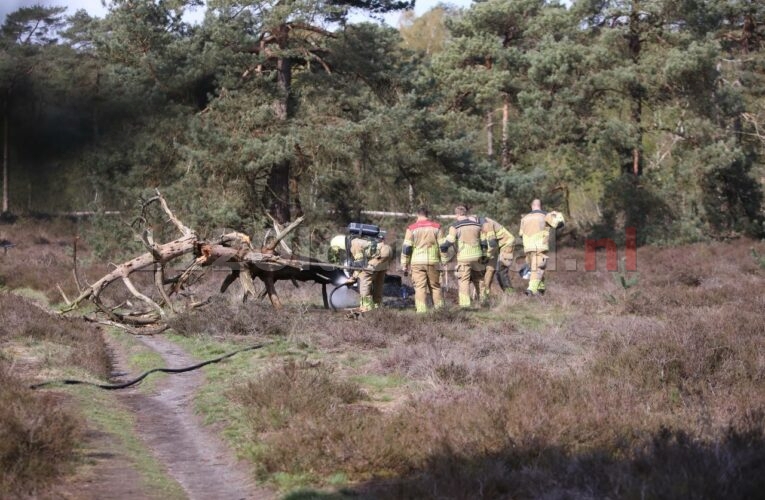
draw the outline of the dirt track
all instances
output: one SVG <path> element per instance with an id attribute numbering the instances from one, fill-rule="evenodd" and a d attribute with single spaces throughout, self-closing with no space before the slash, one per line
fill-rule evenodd
<path id="1" fill-rule="evenodd" d="M 168 474 L 180 484 L 191 499 L 259 499 L 274 498 L 273 493 L 265 489 L 256 487 L 248 475 L 245 466 L 237 462 L 232 453 L 211 429 L 204 426 L 199 416 L 193 412 L 193 395 L 205 378 L 201 370 L 167 376 L 150 395 L 133 390 L 124 394 L 125 401 L 135 414 L 137 431 L 159 461 L 166 466 Z M 141 342 L 160 354 L 169 368 L 186 366 L 196 363 L 180 347 L 161 337 L 140 337 Z"/>
<path id="2" fill-rule="evenodd" d="M 165 473 L 179 484 L 189 499 L 251 500 L 276 498 L 275 492 L 256 486 L 249 476 L 246 464 L 237 462 L 232 452 L 210 427 L 206 427 L 194 412 L 193 405 L 194 394 L 204 381 L 204 375 L 200 370 L 167 376 L 158 381 L 151 392 L 132 388 L 117 392 L 116 397 L 133 414 L 136 434 L 163 467 Z M 108 434 L 90 429 L 86 434 L 85 457 L 89 465 L 84 473 L 54 488 L 52 494 L 42 498 L 89 499 L 103 499 L 166 498 L 163 492 L 151 490 L 119 443 Z M 166 367 L 183 367 L 196 363 L 180 347 L 162 337 L 137 337 L 141 342 L 161 355 Z M 136 373 L 128 374 L 126 356 L 119 343 L 107 338 L 113 353 L 113 372 L 121 374 L 113 382 L 131 379 Z"/>

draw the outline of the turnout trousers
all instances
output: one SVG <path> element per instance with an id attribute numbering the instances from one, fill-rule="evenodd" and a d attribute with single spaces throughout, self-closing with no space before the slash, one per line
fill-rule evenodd
<path id="1" fill-rule="evenodd" d="M 411 274 L 412 284 L 415 290 L 415 308 L 418 313 L 426 312 L 428 308 L 427 301 L 427 295 L 430 293 L 432 297 L 434 308 L 439 308 L 443 306 L 444 302 L 441 287 L 439 266 L 435 265 L 416 264 L 411 266 Z"/>
<path id="2" fill-rule="evenodd" d="M 472 302 L 471 297 L 471 284 L 475 287 L 478 297 L 480 297 L 481 282 L 486 265 L 477 262 L 468 262 L 458 263 L 457 267 L 457 271 L 459 282 L 459 307 L 470 307 Z"/>
<path id="3" fill-rule="evenodd" d="M 531 251 L 526 253 L 526 261 L 529 266 L 531 271 L 528 288 L 533 293 L 545 290 L 544 277 L 544 271 L 546 267 L 548 259 L 547 252 L 539 251 Z"/>

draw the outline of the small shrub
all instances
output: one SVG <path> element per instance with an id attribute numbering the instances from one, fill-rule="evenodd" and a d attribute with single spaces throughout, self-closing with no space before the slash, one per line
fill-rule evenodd
<path id="1" fill-rule="evenodd" d="M 322 367 L 305 369 L 290 361 L 281 366 L 266 372 L 255 379 L 234 390 L 234 398 L 246 407 L 252 418 L 252 425 L 258 431 L 278 429 L 288 425 L 291 419 L 323 416 L 333 407 L 340 404 L 349 404 L 365 399 L 365 395 L 357 385 L 347 381 L 335 380 L 330 370 Z"/>
<path id="2" fill-rule="evenodd" d="M 171 319 L 169 323 L 172 328 L 183 335 L 193 335 L 202 334 L 214 337 L 239 336 L 284 336 L 291 331 L 294 318 L 291 314 L 273 314 L 273 308 L 261 302 L 234 303 L 232 299 L 226 296 L 220 295 L 214 297 L 209 305 L 202 309 L 184 312 Z"/>
<path id="3" fill-rule="evenodd" d="M 54 360 L 58 365 L 65 366 L 71 364 L 81 367 L 98 376 L 105 377 L 109 376 L 111 363 L 108 350 L 99 327 L 78 318 L 66 318 L 49 313 L 27 299 L 13 294 L 0 292 L 0 340 L 9 339 L 31 339 L 50 342 L 73 348 L 66 359 Z"/>
<path id="4" fill-rule="evenodd" d="M 765 255 L 763 254 L 758 253 L 756 249 L 753 246 L 751 249 L 751 254 L 755 262 L 758 266 L 761 269 L 765 269 Z"/>
<path id="5" fill-rule="evenodd" d="M 77 417 L 64 408 L 52 394 L 33 393 L 17 378 L 7 371 L 6 366 L 0 366 L 0 497 L 8 498 L 17 497 L 37 491 L 62 472 L 69 466 L 75 446 L 81 434 L 81 424 Z"/>
<path id="6" fill-rule="evenodd" d="M 469 371 L 464 365 L 456 364 L 453 360 L 448 363 L 438 365 L 435 370 L 436 374 L 442 381 L 458 385 L 464 385 L 469 379 Z"/>

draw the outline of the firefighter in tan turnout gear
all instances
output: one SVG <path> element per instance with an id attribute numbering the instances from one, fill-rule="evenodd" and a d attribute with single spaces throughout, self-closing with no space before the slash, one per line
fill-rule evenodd
<path id="1" fill-rule="evenodd" d="M 390 264 L 393 254 L 391 247 L 383 241 L 385 233 L 375 226 L 352 223 L 349 227 L 350 236 L 337 235 L 331 240 L 328 258 L 330 262 L 338 264 L 347 264 L 361 269 L 355 271 L 345 284 L 351 285 L 358 281 L 360 300 L 360 311 L 365 312 L 379 307 L 382 303 L 385 276 Z M 363 228 L 357 232 L 355 228 Z"/>
<path id="2" fill-rule="evenodd" d="M 554 211 L 548 213 L 542 210 L 540 199 L 534 199 L 531 206 L 532 211 L 524 216 L 521 220 L 519 234 L 522 238 L 526 261 L 530 269 L 530 277 L 526 295 L 536 295 L 545 293 L 544 273 L 548 260 L 550 228 L 561 228 L 565 222 L 562 214 Z"/>
<path id="3" fill-rule="evenodd" d="M 480 217 L 478 220 L 481 225 L 482 235 L 482 240 L 486 242 L 486 251 L 487 261 L 484 276 L 482 294 L 481 296 L 483 301 L 487 300 L 490 294 L 491 285 L 496 272 L 505 273 L 506 279 L 500 281 L 504 291 L 512 292 L 513 290 L 509 283 L 508 268 L 513 264 L 513 248 L 515 242 L 515 238 L 510 231 L 493 219 L 486 217 Z"/>
<path id="4" fill-rule="evenodd" d="M 441 308 L 444 303 L 441 289 L 440 276 L 440 261 L 439 246 L 440 224 L 429 219 L 429 213 L 426 207 L 420 207 L 417 212 L 417 220 L 407 228 L 402 248 L 400 263 L 405 275 L 411 273 L 412 283 L 415 289 L 415 310 L 419 313 L 427 312 L 427 295 L 431 294 L 434 308 Z"/>
<path id="5" fill-rule="evenodd" d="M 460 205 L 455 208 L 456 221 L 449 226 L 449 231 L 446 239 L 440 247 L 443 262 L 448 261 L 448 252 L 451 246 L 456 248 L 457 271 L 459 282 L 459 307 L 471 307 L 471 283 L 474 285 L 479 297 L 482 277 L 485 266 L 484 259 L 486 255 L 485 244 L 482 238 L 481 224 L 475 219 L 467 216 L 467 207 Z"/>
<path id="6" fill-rule="evenodd" d="M 351 241 L 351 254 L 355 262 L 365 262 L 363 270 L 357 271 L 355 275 L 359 280 L 360 310 L 364 312 L 369 311 L 382 305 L 384 283 L 386 272 L 389 268 L 392 252 L 392 248 L 379 237 L 371 240 L 356 238 Z"/>

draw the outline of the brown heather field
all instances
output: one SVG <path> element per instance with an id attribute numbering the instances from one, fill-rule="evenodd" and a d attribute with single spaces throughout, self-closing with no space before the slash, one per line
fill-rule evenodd
<path id="1" fill-rule="evenodd" d="M 199 352 L 221 352 L 235 345 L 268 340 L 269 346 L 258 355 L 235 359 L 207 370 L 212 405 L 200 401 L 200 410 L 223 427 L 238 452 L 252 461 L 253 475 L 280 488 L 286 498 L 712 498 L 757 498 L 765 493 L 765 260 L 764 242 L 742 240 L 664 248 L 638 248 L 638 273 L 607 273 L 604 258 L 595 272 L 550 272 L 546 297 L 530 299 L 517 293 L 495 297 L 490 307 L 467 311 L 452 309 L 422 316 L 390 306 L 353 320 L 321 309 L 318 286 L 280 286 L 287 308 L 277 313 L 263 302 L 240 303 L 233 295 L 219 297 L 206 309 L 174 318 L 175 340 L 185 346 L 202 346 Z M 80 430 L 77 409 L 68 406 L 63 391 L 41 395 L 25 390 L 24 381 L 71 367 L 102 377 L 108 371 L 101 334 L 77 321 L 59 320 L 32 308 L 27 300 L 7 293 L 0 294 L 0 462 L 0 497 L 11 491 L 33 491 L 55 475 L 68 472 L 66 456 L 76 445 Z M 7 289 L 25 287 L 41 290 L 54 300 L 55 281 L 70 282 L 61 269 L 45 271 L 44 258 L 67 260 L 63 249 L 45 257 L 49 245 L 30 242 L 26 251 L 37 263 L 20 269 L 7 263 L 15 248 L 0 260 L 0 273 Z M 583 249 L 567 248 L 557 253 L 558 270 L 571 258 L 583 269 Z M 28 356 L 30 343 L 55 344 L 59 356 Z M 93 279 L 101 271 L 83 269 Z"/>
<path id="2" fill-rule="evenodd" d="M 108 377 L 109 371 L 109 360 L 100 330 L 79 319 L 65 319 L 52 315 L 29 299 L 0 290 L 0 499 L 28 495 L 35 498 L 53 480 L 62 473 L 71 471 L 76 449 L 82 436 L 83 426 L 80 415 L 65 395 L 48 392 L 34 392 L 29 389 L 29 383 L 36 378 L 59 378 L 65 375 L 80 378 Z"/>
<path id="3" fill-rule="evenodd" d="M 64 240 L 74 233 L 73 225 L 67 222 L 43 223 L 23 221 L 12 225 L 0 224 L 0 238 L 12 241 L 16 245 L 5 253 L 0 253 L 0 498 L 36 497 L 44 492 L 47 485 L 63 473 L 71 473 L 76 451 L 84 430 L 81 417 L 64 393 L 34 392 L 27 388 L 32 380 L 70 376 L 81 378 L 106 378 L 110 372 L 109 359 L 100 329 L 77 318 L 66 319 L 49 312 L 48 301 L 62 300 L 56 283 L 71 294 L 76 289 L 71 272 L 71 240 Z"/>
<path id="4" fill-rule="evenodd" d="M 452 310 L 420 317 L 407 310 L 384 309 L 354 321 L 298 304 L 317 303 L 316 288 L 292 292 L 292 307 L 277 315 L 261 305 L 244 309 L 223 300 L 208 311 L 176 319 L 175 329 L 188 334 L 233 339 L 243 336 L 285 341 L 290 348 L 251 365 L 255 373 L 230 387 L 226 396 L 246 411 L 246 433 L 261 478 L 290 476 L 299 483 L 328 485 L 339 478 L 348 480 L 344 494 L 380 498 L 754 498 L 765 489 L 765 264 L 758 256 L 765 252 L 762 242 L 740 241 L 666 249 L 642 248 L 638 251 L 638 273 L 609 273 L 599 261 L 599 272 L 550 272 L 548 295 L 538 300 L 515 294 L 497 298 L 491 307 L 473 311 Z M 559 263 L 572 258 L 583 268 L 583 251 L 566 249 L 558 253 Z M 313 497 L 315 490 L 303 490 L 291 498 Z"/>

